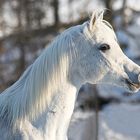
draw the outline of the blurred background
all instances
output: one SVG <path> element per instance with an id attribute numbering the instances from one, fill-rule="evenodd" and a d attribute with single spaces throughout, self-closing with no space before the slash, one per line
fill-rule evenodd
<path id="1" fill-rule="evenodd" d="M 15 82 L 23 72 L 37 57 L 42 51 L 56 36 L 69 27 L 82 23 L 88 20 L 93 10 L 98 9 L 107 9 L 104 18 L 111 23 L 117 35 L 120 44 L 125 54 L 135 62 L 140 65 L 140 0 L 0 0 L 0 93 Z M 73 116 L 71 122 L 68 135 L 70 140 L 125 140 L 123 139 L 132 140 L 140 140 L 140 92 L 133 94 L 121 88 L 104 85 L 94 85 L 86 84 L 80 89 L 78 98 Z"/>

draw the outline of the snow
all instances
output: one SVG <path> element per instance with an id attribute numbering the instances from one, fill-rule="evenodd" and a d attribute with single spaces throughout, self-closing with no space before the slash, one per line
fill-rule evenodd
<path id="1" fill-rule="evenodd" d="M 113 9 L 116 10 L 120 9 L 122 7 L 123 1 L 122 0 L 118 0 L 116 1 L 115 1 L 113 5 Z"/>
<path id="2" fill-rule="evenodd" d="M 120 103 L 122 104 L 111 104 L 106 107 L 100 112 L 99 113 L 99 131 L 98 136 L 99 140 L 125 140 L 123 139 L 130 140 L 140 140 L 140 105 L 124 103 Z M 70 140 L 95 140 L 96 128 L 95 117 L 95 113 L 93 112 L 84 112 L 76 111 L 73 116 L 74 124 L 72 120 L 69 130 L 69 136 Z"/>
<path id="3" fill-rule="evenodd" d="M 108 106 L 100 113 L 99 130 L 99 140 L 125 140 L 123 139 L 132 140 L 140 140 L 140 105 L 124 104 L 112 104 Z"/>
<path id="4" fill-rule="evenodd" d="M 70 125 L 68 133 L 68 138 L 71 140 L 94 140 L 95 136 L 95 129 L 94 131 L 95 127 L 95 116 L 94 112 L 88 112 L 90 111 L 84 112 L 80 111 L 76 111 L 73 116 L 73 118 Z"/>
<path id="5" fill-rule="evenodd" d="M 140 10 L 140 0 L 127 0 L 127 6 L 128 6 L 136 10 Z"/>

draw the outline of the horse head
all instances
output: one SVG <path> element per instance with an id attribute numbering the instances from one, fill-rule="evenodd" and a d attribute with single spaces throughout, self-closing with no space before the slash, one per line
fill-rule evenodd
<path id="1" fill-rule="evenodd" d="M 82 41 L 77 41 L 78 53 L 78 57 L 77 61 L 74 62 L 73 67 L 73 77 L 79 79 L 84 82 L 88 82 L 93 84 L 97 84 L 101 83 L 117 85 L 117 86 L 124 87 L 129 90 L 132 91 L 138 91 L 140 88 L 140 67 L 128 58 L 122 51 L 117 40 L 117 38 L 114 31 L 112 27 L 107 21 L 103 20 L 103 12 L 94 12 L 91 18 L 90 22 L 87 22 L 82 25 L 81 32 L 77 38 Z"/>

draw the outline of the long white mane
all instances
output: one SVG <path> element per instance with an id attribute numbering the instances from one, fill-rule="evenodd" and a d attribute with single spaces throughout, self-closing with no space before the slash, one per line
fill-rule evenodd
<path id="1" fill-rule="evenodd" d="M 84 43 L 85 37 L 83 33 L 83 29 L 85 25 L 90 23 L 85 23 L 85 24 L 73 27 L 67 30 L 55 39 L 49 47 L 44 50 L 44 51 L 38 59 L 30 66 L 27 69 L 18 81 L 13 85 L 0 94 L 0 120 L 4 121 L 6 120 L 8 124 L 15 124 L 17 120 L 18 121 L 22 120 L 23 121 L 26 119 L 31 119 L 31 120 L 38 116 L 39 113 L 43 112 L 50 101 L 51 98 L 53 98 L 52 90 L 61 88 L 60 86 L 62 82 L 65 82 L 64 79 L 68 79 L 68 72 L 69 68 L 71 65 L 72 60 L 79 55 L 77 49 L 79 48 L 74 46 L 80 46 L 80 48 L 85 49 Z"/>
<path id="2" fill-rule="evenodd" d="M 51 91 L 55 88 L 61 88 L 59 86 L 63 80 L 67 75 L 68 68 L 70 65 L 70 61 L 74 55 L 75 57 L 76 55 L 76 51 L 74 47 L 75 43 L 74 42 L 76 36 L 78 36 L 81 26 L 77 26 L 75 27 L 70 29 L 66 31 L 55 39 L 55 40 L 49 47 L 45 49 L 41 56 L 30 66 L 27 69 L 18 81 L 13 85 L 0 94 L 0 118 L 4 120 L 4 119 L 9 120 L 9 123 L 15 122 L 15 120 L 23 119 L 28 118 L 36 118 L 34 117 L 38 115 L 38 113 L 44 111 L 50 99 L 54 95 L 51 95 Z"/>

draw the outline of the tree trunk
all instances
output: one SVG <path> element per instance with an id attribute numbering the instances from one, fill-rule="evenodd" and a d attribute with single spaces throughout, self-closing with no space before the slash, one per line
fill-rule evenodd
<path id="1" fill-rule="evenodd" d="M 59 24 L 59 1 L 57 0 L 53 0 L 53 3 L 52 3 L 54 10 L 54 24 L 57 25 Z"/>

